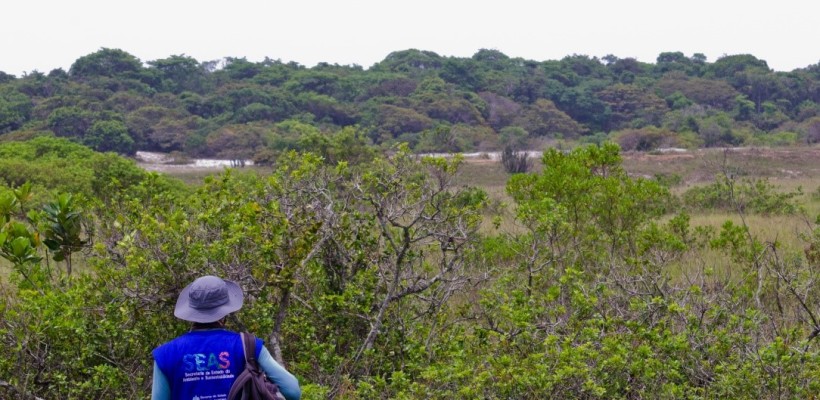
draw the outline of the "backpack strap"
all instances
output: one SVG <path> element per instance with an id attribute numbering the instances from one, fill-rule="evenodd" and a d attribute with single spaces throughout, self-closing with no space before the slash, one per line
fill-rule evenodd
<path id="1" fill-rule="evenodd" d="M 245 360 L 245 369 L 241 372 L 232 386 L 228 396 L 228 400 L 241 399 L 260 398 L 255 386 L 256 385 L 248 384 L 253 378 L 252 371 L 258 371 L 259 369 L 255 354 L 255 339 L 254 335 L 248 332 L 240 332 Z M 250 394 L 242 390 L 248 388 L 251 392 Z"/>
<path id="2" fill-rule="evenodd" d="M 252 333 L 248 332 L 239 332 L 242 338 L 243 344 L 243 349 L 246 365 L 246 369 L 250 369 L 253 371 L 259 370 L 259 365 L 255 355 L 256 351 L 256 338 Z"/>
<path id="3" fill-rule="evenodd" d="M 240 400 L 252 399 L 273 400 L 284 399 L 276 384 L 270 381 L 260 367 L 256 355 L 256 339 L 254 335 L 248 332 L 240 332 L 245 360 L 245 368 L 239 375 L 231 388 L 228 398 L 229 400 L 242 399 Z"/>

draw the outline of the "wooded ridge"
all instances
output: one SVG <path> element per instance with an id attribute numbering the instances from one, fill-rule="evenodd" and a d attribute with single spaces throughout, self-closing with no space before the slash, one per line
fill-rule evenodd
<path id="1" fill-rule="evenodd" d="M 482 49 L 469 58 L 444 57 L 430 51 L 412 50 L 396 51 L 368 69 L 353 65 L 320 64 L 311 68 L 270 59 L 255 63 L 239 57 L 205 62 L 183 55 L 144 62 L 123 50 L 105 48 L 77 59 L 68 70 L 34 71 L 18 77 L 0 72 L 0 138 L 10 140 L 50 133 L 71 138 L 96 150 L 133 154 L 136 150 L 178 152 L 189 155 L 270 162 L 281 150 L 303 150 L 340 141 L 367 146 L 388 146 L 398 142 L 408 142 L 412 150 L 457 152 L 499 150 L 506 146 L 540 149 L 545 139 L 600 143 L 607 138 L 617 141 L 624 150 L 650 150 L 660 147 L 702 147 L 748 145 L 789 145 L 820 142 L 820 63 L 789 72 L 773 72 L 765 61 L 748 54 L 728 55 L 709 63 L 703 54 L 661 53 L 654 64 L 610 55 L 602 59 L 576 54 L 559 60 L 537 61 L 509 57 L 499 51 Z"/>

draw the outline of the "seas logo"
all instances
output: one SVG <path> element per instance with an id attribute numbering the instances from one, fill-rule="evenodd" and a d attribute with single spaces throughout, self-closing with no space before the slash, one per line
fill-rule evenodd
<path id="1" fill-rule="evenodd" d="M 229 368 L 231 364 L 230 359 L 230 355 L 228 351 L 223 351 L 218 354 L 214 353 L 210 353 L 206 354 L 202 353 L 184 354 L 182 358 L 185 372 L 197 372 L 224 370 Z"/>

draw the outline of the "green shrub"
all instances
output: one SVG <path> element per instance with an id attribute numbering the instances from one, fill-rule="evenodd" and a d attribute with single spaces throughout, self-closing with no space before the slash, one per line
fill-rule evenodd
<path id="1" fill-rule="evenodd" d="M 659 173 L 654 175 L 654 180 L 655 180 L 662 185 L 669 188 L 681 185 L 683 182 L 683 177 L 678 174 L 674 173 L 667 174 L 665 173 Z"/>
<path id="2" fill-rule="evenodd" d="M 695 210 L 739 212 L 761 214 L 793 214 L 799 211 L 799 207 L 794 199 L 803 193 L 800 189 L 794 192 L 779 192 L 776 187 L 764 179 L 751 179 L 733 180 L 720 175 L 711 185 L 693 187 L 685 192 L 682 196 L 684 205 Z"/>
<path id="3" fill-rule="evenodd" d="M 515 228 L 483 236 L 476 234 L 487 195 L 481 190 L 449 186 L 459 159 L 415 158 L 402 146 L 394 157 L 363 162 L 360 168 L 325 164 L 317 155 L 284 153 L 268 176 L 228 172 L 208 178 L 194 191 L 178 191 L 153 173 L 124 185 L 103 185 L 107 197 L 89 202 L 86 212 L 94 232 L 92 247 L 82 250 L 86 268 L 68 277 L 46 252 L 49 227 L 27 219 L 35 214 L 16 211 L 28 189 L 0 190 L 0 254 L 5 260 L 0 289 L 0 352 L 0 398 L 147 398 L 151 376 L 150 349 L 190 328 L 172 316 L 177 294 L 192 278 L 209 272 L 237 281 L 246 289 L 245 307 L 228 321 L 230 329 L 251 329 L 282 354 L 285 365 L 301 379 L 305 399 L 517 399 L 572 398 L 597 399 L 810 398 L 820 390 L 820 347 L 814 299 L 820 295 L 812 254 L 787 253 L 773 242 L 755 237 L 747 226 L 727 222 L 719 229 L 691 226 L 688 215 L 667 216 L 669 191 L 655 180 L 633 179 L 623 170 L 617 144 L 546 152 L 542 171 L 515 175 L 506 187 L 514 202 Z M 745 210 L 783 208 L 773 187 L 724 182 L 735 196 L 763 196 L 773 207 L 747 201 Z M 707 191 L 700 203 L 721 204 Z M 817 244 L 817 226 L 810 226 L 812 244 Z M 725 260 L 730 265 L 725 274 L 716 272 Z"/>

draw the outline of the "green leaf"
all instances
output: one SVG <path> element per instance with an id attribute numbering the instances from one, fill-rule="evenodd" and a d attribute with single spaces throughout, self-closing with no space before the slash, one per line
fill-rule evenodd
<path id="1" fill-rule="evenodd" d="M 28 238 L 22 237 L 18 237 L 11 241 L 11 245 L 12 255 L 20 259 L 24 258 L 28 255 L 34 250 L 31 245 L 31 243 Z"/>
<path id="2" fill-rule="evenodd" d="M 17 200 L 13 194 L 8 192 L 0 194 L 0 214 L 4 219 L 4 223 L 10 220 L 11 213 L 14 208 L 17 204 Z"/>
<path id="3" fill-rule="evenodd" d="M 19 203 L 24 204 L 31 200 L 32 196 L 31 190 L 32 186 L 31 182 L 27 181 L 18 188 L 13 190 L 14 195 Z"/>
<path id="4" fill-rule="evenodd" d="M 60 247 L 60 243 L 57 241 L 53 239 L 47 239 L 42 242 L 52 251 L 57 251 Z"/>

